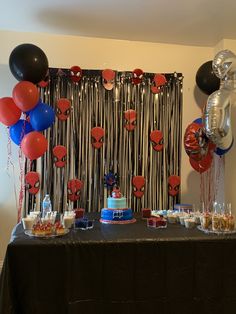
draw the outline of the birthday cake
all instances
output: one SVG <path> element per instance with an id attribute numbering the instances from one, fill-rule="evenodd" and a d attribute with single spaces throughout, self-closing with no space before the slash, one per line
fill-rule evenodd
<path id="1" fill-rule="evenodd" d="M 101 211 L 101 217 L 100 222 L 110 224 L 126 224 L 133 223 L 137 220 L 133 218 L 133 210 L 127 207 L 127 202 L 126 197 L 123 197 L 119 189 L 120 188 L 114 188 L 112 192 L 112 196 L 107 197 L 107 208 L 103 208 Z"/>

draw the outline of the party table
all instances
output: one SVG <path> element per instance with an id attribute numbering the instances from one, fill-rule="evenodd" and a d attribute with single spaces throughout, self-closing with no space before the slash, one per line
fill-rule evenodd
<path id="1" fill-rule="evenodd" d="M 182 226 L 177 224 L 169 225 L 167 229 L 157 229 L 147 228 L 145 221 L 137 217 L 137 222 L 130 225 L 108 225 L 100 224 L 97 215 L 94 228 L 90 230 L 71 230 L 66 236 L 48 239 L 32 238 L 25 235 L 21 223 L 14 228 L 11 241 L 8 246 L 0 281 L 0 314 L 7 314 L 107 314 L 119 314 L 156 313 L 167 314 L 178 313 L 185 314 L 199 313 L 203 314 L 232 313 L 236 312 L 236 235 L 221 236 L 203 233 L 196 229 L 186 229 Z"/>

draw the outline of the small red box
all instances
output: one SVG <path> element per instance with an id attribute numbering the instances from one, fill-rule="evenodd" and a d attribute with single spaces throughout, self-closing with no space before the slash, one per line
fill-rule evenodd
<path id="1" fill-rule="evenodd" d="M 142 218 L 150 218 L 151 216 L 151 209 L 147 208 L 143 208 L 142 210 L 141 208 L 142 214 Z"/>
<path id="2" fill-rule="evenodd" d="M 83 218 L 84 216 L 84 212 L 86 211 L 82 208 L 79 208 L 74 210 L 75 215 L 75 219 L 79 218 Z"/>

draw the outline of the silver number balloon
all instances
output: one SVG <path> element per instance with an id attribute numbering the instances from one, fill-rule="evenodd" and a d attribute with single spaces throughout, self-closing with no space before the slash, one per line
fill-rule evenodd
<path id="1" fill-rule="evenodd" d="M 216 54 L 212 63 L 212 67 L 215 74 L 218 78 L 223 79 L 227 76 L 229 76 L 234 73 L 235 73 L 236 69 L 236 56 L 232 51 L 228 50 L 223 50 Z"/>
<path id="2" fill-rule="evenodd" d="M 207 136 L 212 142 L 216 144 L 217 147 L 224 150 L 228 149 L 231 145 L 233 140 L 231 125 L 231 108 L 232 94 L 231 90 L 225 88 L 221 88 L 221 89 L 211 94 L 208 98 L 207 104 L 204 111 L 203 121 L 205 130 Z"/>

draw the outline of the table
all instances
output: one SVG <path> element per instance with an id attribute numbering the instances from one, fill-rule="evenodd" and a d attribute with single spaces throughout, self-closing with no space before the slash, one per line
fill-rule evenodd
<path id="1" fill-rule="evenodd" d="M 104 225 L 95 220 L 94 229 L 86 231 L 79 230 L 73 231 L 61 238 L 47 239 L 37 239 L 26 236 L 23 231 L 21 224 L 17 225 L 13 231 L 12 239 L 8 246 L 0 281 L 0 314 L 91 314 L 126 314 L 153 313 L 170 314 L 174 313 L 189 314 L 199 313 L 203 314 L 234 313 L 236 309 L 236 235 L 221 236 L 215 235 L 207 235 L 196 229 L 189 230 L 180 225 L 168 225 L 167 229 L 158 230 L 147 228 L 145 221 L 138 219 L 136 223 L 131 225 Z"/>

